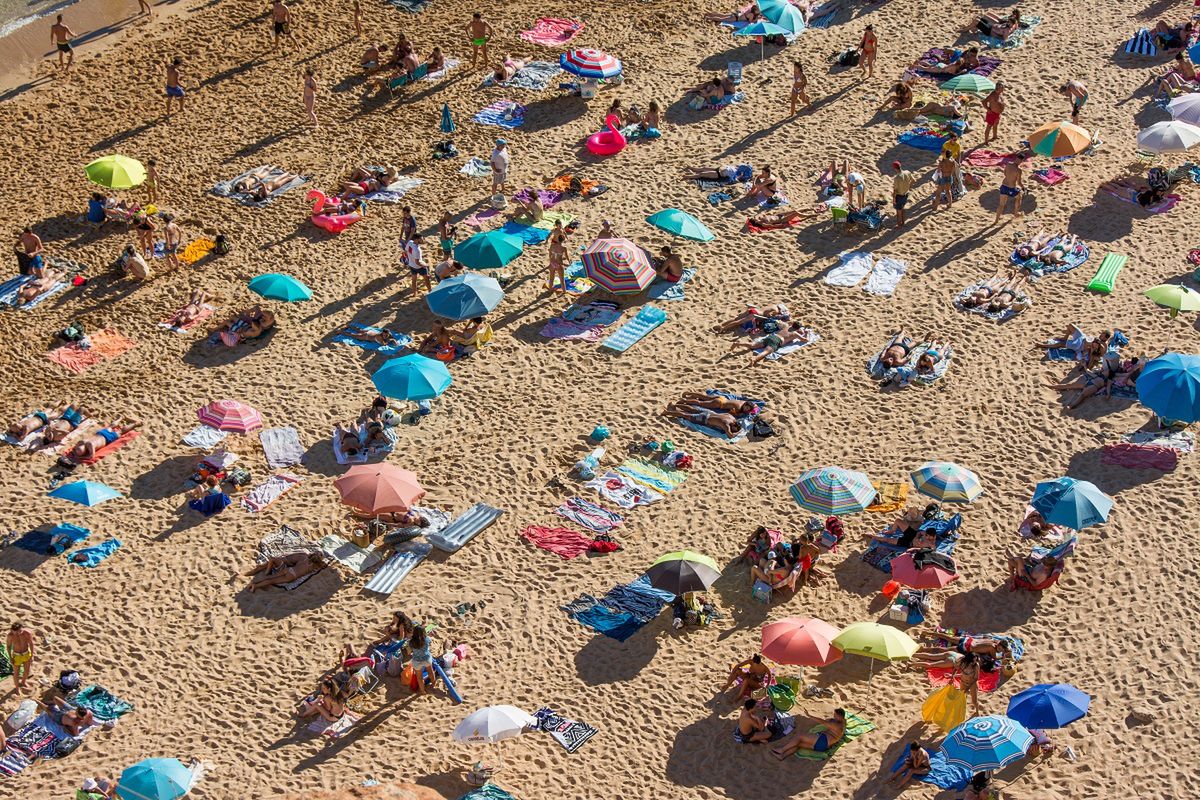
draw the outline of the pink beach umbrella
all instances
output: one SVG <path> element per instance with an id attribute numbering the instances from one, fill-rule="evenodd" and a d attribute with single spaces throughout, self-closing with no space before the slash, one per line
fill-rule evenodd
<path id="1" fill-rule="evenodd" d="M 915 562 L 916 550 L 909 550 L 890 561 L 892 579 L 901 584 L 917 589 L 937 589 L 944 588 L 959 577 L 957 573 L 932 564 L 925 565 L 919 568 Z"/>
<path id="2" fill-rule="evenodd" d="M 261 413 L 253 407 L 239 401 L 231 400 L 217 400 L 197 410 L 197 414 L 200 422 L 216 429 L 238 433 L 246 433 L 263 428 L 263 423 Z"/>
<path id="3" fill-rule="evenodd" d="M 817 667 L 826 666 L 841 658 L 843 652 L 832 645 L 832 640 L 840 633 L 837 628 L 818 618 L 790 617 L 764 626 L 761 633 L 761 651 L 764 656 L 780 664 Z"/>
<path id="4" fill-rule="evenodd" d="M 344 503 L 368 514 L 380 514 L 390 512 L 406 512 L 426 494 L 415 473 L 386 462 L 377 464 L 366 464 L 352 467 L 334 483 Z"/>
<path id="5" fill-rule="evenodd" d="M 581 253 L 586 276 L 613 294 L 637 294 L 649 286 L 656 274 L 644 250 L 633 242 L 622 238 L 596 240 Z"/>

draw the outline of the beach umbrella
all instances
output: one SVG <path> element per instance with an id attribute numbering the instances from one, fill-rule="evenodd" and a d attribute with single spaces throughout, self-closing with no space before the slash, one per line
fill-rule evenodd
<path id="1" fill-rule="evenodd" d="M 389 512 L 406 512 L 425 495 L 426 491 L 421 485 L 415 473 L 385 462 L 377 464 L 362 464 L 353 466 L 344 474 L 334 481 L 343 503 L 368 514 L 379 514 Z"/>
<path id="2" fill-rule="evenodd" d="M 622 73 L 622 64 L 618 59 L 602 51 L 592 48 L 582 48 L 568 51 L 560 55 L 560 67 L 564 70 L 579 77 L 589 79 L 601 79 L 614 78 Z"/>
<path id="3" fill-rule="evenodd" d="M 643 249 L 629 240 L 623 238 L 597 239 L 583 251 L 580 257 L 584 265 L 586 276 L 605 289 L 614 294 L 636 294 L 649 286 L 656 276 L 655 271 Z"/>
<path id="4" fill-rule="evenodd" d="M 495 269 L 503 267 L 523 253 L 523 243 L 521 239 L 498 230 L 494 230 L 475 234 L 454 247 L 454 258 L 472 269 Z"/>
<path id="5" fill-rule="evenodd" d="M 471 743 L 494 743 L 519 736 L 528 728 L 536 725 L 536 719 L 528 713 L 518 708 L 507 705 L 495 705 L 482 708 L 470 714 L 459 723 L 452 732 L 452 737 L 455 741 Z"/>
<path id="6" fill-rule="evenodd" d="M 292 276 L 280 273 L 265 273 L 250 280 L 248 288 L 267 299 L 291 302 L 297 302 L 312 299 L 312 291 L 304 284 Z"/>
<path id="7" fill-rule="evenodd" d="M 669 208 L 657 212 L 646 217 L 646 221 L 652 225 L 675 236 L 697 241 L 705 242 L 713 240 L 715 236 L 699 219 L 679 209 Z"/>
<path id="8" fill-rule="evenodd" d="M 426 302 L 431 311 L 436 315 L 458 321 L 481 316 L 493 310 L 504 299 L 504 293 L 498 282 L 494 278 L 476 273 L 466 273 L 439 282 L 435 288 L 426 295 Z"/>
<path id="9" fill-rule="evenodd" d="M 1193 92 L 1181 95 L 1171 100 L 1167 105 L 1167 109 L 1174 119 L 1200 126 L 1200 93 Z"/>
<path id="10" fill-rule="evenodd" d="M 258 410 L 242 402 L 233 400 L 220 400 L 211 402 L 207 405 L 197 410 L 197 415 L 200 422 L 211 427 L 221 430 L 244 434 L 263 427 L 263 422 L 261 414 Z"/>
<path id="11" fill-rule="evenodd" d="M 684 550 L 665 554 L 654 561 L 646 573 L 653 587 L 672 593 L 677 596 L 690 592 L 707 591 L 720 575 L 720 568 L 712 558 L 688 550 Z"/>
<path id="12" fill-rule="evenodd" d="M 1026 728 L 1016 721 L 1006 716 L 991 715 L 968 720 L 952 730 L 941 745 L 947 762 L 977 772 L 996 770 L 1023 757 L 1033 742 L 1033 737 Z"/>
<path id="13" fill-rule="evenodd" d="M 1047 123 L 1032 133 L 1028 140 L 1033 152 L 1043 156 L 1055 158 L 1077 155 L 1087 149 L 1091 143 L 1091 137 L 1087 130 L 1067 121 Z"/>
<path id="14" fill-rule="evenodd" d="M 765 58 L 765 36 L 788 35 L 789 31 L 785 28 L 769 21 L 760 20 L 740 28 L 734 32 L 734 37 L 759 37 L 760 47 L 760 62 Z"/>
<path id="15" fill-rule="evenodd" d="M 1186 286 L 1173 284 L 1163 284 L 1144 291 L 1144 295 L 1160 306 L 1165 307 L 1171 310 L 1171 319 L 1177 317 L 1180 311 L 1200 311 L 1200 293 Z"/>
<path id="16" fill-rule="evenodd" d="M 146 172 L 144 167 L 138 160 L 115 154 L 101 157 L 87 164 L 84 170 L 90 182 L 112 189 L 127 189 L 135 187 L 143 183 L 146 177 Z"/>
<path id="17" fill-rule="evenodd" d="M 767 2 L 766 6 L 760 5 L 760 11 L 765 19 L 783 29 L 786 35 L 794 35 L 803 32 L 807 26 L 803 14 L 798 7 L 789 2 Z"/>
<path id="18" fill-rule="evenodd" d="M 1160 417 L 1188 423 L 1200 420 L 1200 356 L 1168 353 L 1149 361 L 1135 382 L 1140 402 Z"/>
<path id="19" fill-rule="evenodd" d="M 807 470 L 790 486 L 790 492 L 797 503 L 804 508 L 817 513 L 829 515 L 842 515 L 863 511 L 874 502 L 876 491 L 867 475 L 837 467 L 828 466 Z"/>
<path id="20" fill-rule="evenodd" d="M 111 499 L 122 497 L 120 492 L 102 483 L 86 480 L 80 480 L 62 485 L 50 492 L 48 496 L 66 500 L 90 507 L 94 506 Z"/>
<path id="21" fill-rule="evenodd" d="M 1190 61 L 1194 64 L 1200 63 L 1200 43 L 1190 46 L 1187 52 Z"/>
<path id="22" fill-rule="evenodd" d="M 832 644 L 843 652 L 868 657 L 871 661 L 871 671 L 868 679 L 872 678 L 874 661 L 879 660 L 888 662 L 909 659 L 920 647 L 910 636 L 894 627 L 872 622 L 859 622 L 847 627 L 833 639 Z"/>
<path id="23" fill-rule="evenodd" d="M 1168 121 L 1158 122 L 1139 132 L 1137 136 L 1137 143 L 1140 149 L 1156 153 L 1184 152 L 1200 143 L 1200 127 L 1177 119 Z"/>
<path id="24" fill-rule="evenodd" d="M 440 128 L 441 132 L 447 134 L 451 134 L 455 132 L 456 128 L 452 118 L 448 103 L 444 103 L 441 113 Z"/>
<path id="25" fill-rule="evenodd" d="M 988 94 L 995 89 L 995 83 L 988 77 L 971 73 L 966 73 L 954 77 L 941 84 L 940 89 L 947 91 L 983 96 Z"/>
<path id="26" fill-rule="evenodd" d="M 911 549 L 897 556 L 890 563 L 892 580 L 915 589 L 937 589 L 944 588 L 960 576 L 955 572 L 946 570 L 939 566 L 929 564 L 918 568 L 915 558 L 920 551 L 916 549 Z"/>
<path id="27" fill-rule="evenodd" d="M 123 800 L 177 800 L 187 794 L 191 786 L 193 775 L 192 771 L 176 758 L 150 758 L 142 761 L 123 770 L 116 787 L 116 795 Z"/>
<path id="28" fill-rule="evenodd" d="M 370 377 L 376 388 L 384 397 L 413 401 L 429 400 L 439 396 L 452 384 L 452 378 L 446 366 L 443 362 L 416 353 L 412 353 L 402 357 L 389 360 Z"/>
<path id="29" fill-rule="evenodd" d="M 1113 506 L 1113 500 L 1092 483 L 1067 477 L 1038 483 L 1030 504 L 1049 524 L 1065 526 L 1077 530 L 1106 520 Z"/>
<path id="30" fill-rule="evenodd" d="M 920 493 L 942 502 L 969 503 L 978 498 L 984 492 L 977 476 L 969 470 L 951 462 L 930 461 L 909 475 L 914 485 Z"/>
<path id="31" fill-rule="evenodd" d="M 790 617 L 763 626 L 761 633 L 761 654 L 779 664 L 818 667 L 826 666 L 842 658 L 842 651 L 832 644 L 839 633 L 838 629 L 823 620 L 815 618 Z"/>
<path id="32" fill-rule="evenodd" d="M 1010 700 L 1006 715 L 1027 728 L 1038 729 L 1054 729 L 1061 728 L 1085 716 L 1090 705 L 1091 696 L 1068 684 L 1037 684 L 1015 695 Z"/>

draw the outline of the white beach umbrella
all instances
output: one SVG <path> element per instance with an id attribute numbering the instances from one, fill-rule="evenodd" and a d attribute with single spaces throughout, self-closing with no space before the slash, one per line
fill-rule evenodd
<path id="1" fill-rule="evenodd" d="M 1200 143 L 1200 127 L 1176 119 L 1157 123 L 1140 132 L 1137 137 L 1138 146 L 1144 150 L 1157 153 L 1183 152 Z"/>
<path id="2" fill-rule="evenodd" d="M 528 713 L 518 708 L 507 705 L 496 705 L 482 708 L 467 716 L 453 731 L 452 738 L 457 741 L 475 743 L 494 743 L 502 740 L 519 736 L 530 726 L 536 724 L 536 719 Z"/>
<path id="3" fill-rule="evenodd" d="M 1193 92 L 1176 97 L 1169 102 L 1167 108 L 1174 119 L 1196 125 L 1200 125 L 1200 93 Z"/>

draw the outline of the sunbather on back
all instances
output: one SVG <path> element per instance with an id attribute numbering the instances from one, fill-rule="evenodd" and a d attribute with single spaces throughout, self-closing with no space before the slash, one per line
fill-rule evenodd
<path id="1" fill-rule="evenodd" d="M 68 435 L 79 427 L 88 415 L 86 409 L 69 406 L 62 411 L 59 418 L 51 421 L 44 429 L 42 439 L 43 446 L 48 446 L 61 441 Z"/>
<path id="2" fill-rule="evenodd" d="M 739 330 L 749 332 L 759 329 L 765 323 L 769 321 L 777 322 L 790 320 L 790 313 L 785 305 L 781 303 L 760 307 L 749 306 L 742 314 L 713 327 L 714 332 L 723 333 Z"/>
<path id="3" fill-rule="evenodd" d="M 679 404 L 684 405 L 699 406 L 707 409 L 724 412 L 736 415 L 746 415 L 751 414 L 758 410 L 756 405 L 750 401 L 735 400 L 718 395 L 711 395 L 699 392 L 684 392 L 681 396 L 681 400 Z"/>
<path id="4" fill-rule="evenodd" d="M 50 289 L 65 276 L 63 272 L 52 268 L 48 268 L 43 271 L 42 276 L 24 285 L 18 290 L 17 297 L 19 305 L 30 302 Z"/>
<path id="5" fill-rule="evenodd" d="M 928 348 L 917 358 L 916 373 L 924 375 L 931 375 L 935 373 L 937 366 L 948 357 L 949 342 L 940 342 L 930 341 Z"/>
<path id="6" fill-rule="evenodd" d="M 139 427 L 141 423 L 135 420 L 127 421 L 122 417 L 118 417 L 106 427 L 101 429 L 84 441 L 76 445 L 71 452 L 71 457 L 77 459 L 90 458 L 95 455 L 96 451 L 116 442 L 119 438 Z"/>
<path id="7" fill-rule="evenodd" d="M 1010 580 L 1024 580 L 1035 586 L 1040 585 L 1050 577 L 1059 565 L 1059 561 L 1055 557 L 1048 555 L 1041 557 L 1015 555 L 1010 553 L 1008 557 L 1009 576 Z"/>
<path id="8" fill-rule="evenodd" d="M 326 565 L 324 558 L 320 553 L 294 553 L 279 557 L 274 557 L 242 574 L 252 577 L 248 587 L 252 593 L 261 588 L 289 583 L 317 571 Z"/>
<path id="9" fill-rule="evenodd" d="M 54 421 L 60 418 L 65 411 L 70 407 L 66 402 L 52 408 L 43 408 L 36 411 L 26 418 L 10 424 L 7 429 L 8 435 L 14 439 L 20 440 L 32 433 L 50 425 Z"/>
<path id="10" fill-rule="evenodd" d="M 907 364 L 911 353 L 915 346 L 914 340 L 902 330 L 896 334 L 885 348 L 879 360 L 882 367 L 893 368 Z"/>
<path id="11" fill-rule="evenodd" d="M 741 432 L 741 426 L 739 422 L 732 414 L 719 412 L 698 406 L 686 404 L 671 404 L 662 413 L 671 418 L 684 419 L 705 427 L 709 427 L 722 432 L 729 436 L 734 436 Z"/>
<path id="12" fill-rule="evenodd" d="M 261 173 L 257 170 L 250 175 L 235 182 L 233 186 L 235 192 L 249 195 L 259 201 L 264 200 L 271 194 L 278 189 L 296 179 L 297 175 L 288 171 L 272 178 L 265 177 L 269 174 L 269 167 L 266 171 Z"/>

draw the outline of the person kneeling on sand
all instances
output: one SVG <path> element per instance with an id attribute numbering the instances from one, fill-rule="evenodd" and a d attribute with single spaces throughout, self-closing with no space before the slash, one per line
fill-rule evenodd
<path id="1" fill-rule="evenodd" d="M 720 694 L 726 693 L 740 678 L 741 686 L 738 699 L 747 697 L 755 691 L 766 686 L 771 670 L 764 664 L 761 654 L 754 654 L 751 658 L 739 663 L 733 667 L 725 684 L 720 690 Z"/>

